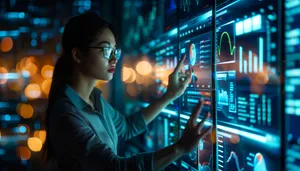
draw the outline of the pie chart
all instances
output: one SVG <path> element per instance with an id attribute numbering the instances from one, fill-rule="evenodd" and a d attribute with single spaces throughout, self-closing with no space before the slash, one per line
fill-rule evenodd
<path id="1" fill-rule="evenodd" d="M 196 62 L 196 48 L 195 44 L 191 43 L 193 44 L 190 45 L 189 52 L 190 65 L 194 66 Z"/>
<path id="2" fill-rule="evenodd" d="M 266 164 L 265 160 L 262 154 L 261 153 L 257 153 L 254 158 L 254 164 L 253 162 L 254 170 L 255 171 L 267 171 Z"/>

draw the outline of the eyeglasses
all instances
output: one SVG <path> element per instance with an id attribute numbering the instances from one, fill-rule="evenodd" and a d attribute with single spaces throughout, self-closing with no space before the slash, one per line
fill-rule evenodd
<path id="1" fill-rule="evenodd" d="M 112 54 L 116 56 L 114 57 L 118 60 L 120 59 L 121 55 L 121 49 L 117 49 L 110 47 L 88 47 L 90 48 L 94 48 L 102 50 L 104 55 L 104 58 L 109 59 L 110 59 Z"/>

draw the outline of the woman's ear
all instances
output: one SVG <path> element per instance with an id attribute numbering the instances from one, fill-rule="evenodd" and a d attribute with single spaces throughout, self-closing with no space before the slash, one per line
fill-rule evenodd
<path id="1" fill-rule="evenodd" d="M 77 63 L 82 63 L 83 58 L 82 54 L 78 48 L 74 47 L 72 50 L 72 56 L 73 60 Z"/>

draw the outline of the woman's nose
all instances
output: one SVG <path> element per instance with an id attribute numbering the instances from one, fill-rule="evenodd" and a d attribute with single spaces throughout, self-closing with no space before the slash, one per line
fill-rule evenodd
<path id="1" fill-rule="evenodd" d="M 115 54 L 112 54 L 110 58 L 109 59 L 109 63 L 113 63 L 111 62 L 117 63 L 117 59 Z"/>

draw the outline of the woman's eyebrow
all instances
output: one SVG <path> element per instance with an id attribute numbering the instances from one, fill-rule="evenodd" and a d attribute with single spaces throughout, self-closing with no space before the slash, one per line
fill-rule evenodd
<path id="1" fill-rule="evenodd" d="M 102 44 L 109 44 L 107 45 L 111 46 L 111 43 L 107 41 L 102 41 L 98 43 L 97 42 L 97 46 L 101 45 Z M 116 46 L 117 45 L 113 46 L 116 47 Z"/>
<path id="2" fill-rule="evenodd" d="M 97 45 L 106 44 L 111 45 L 110 42 L 106 41 L 102 41 L 98 43 L 97 44 Z"/>

